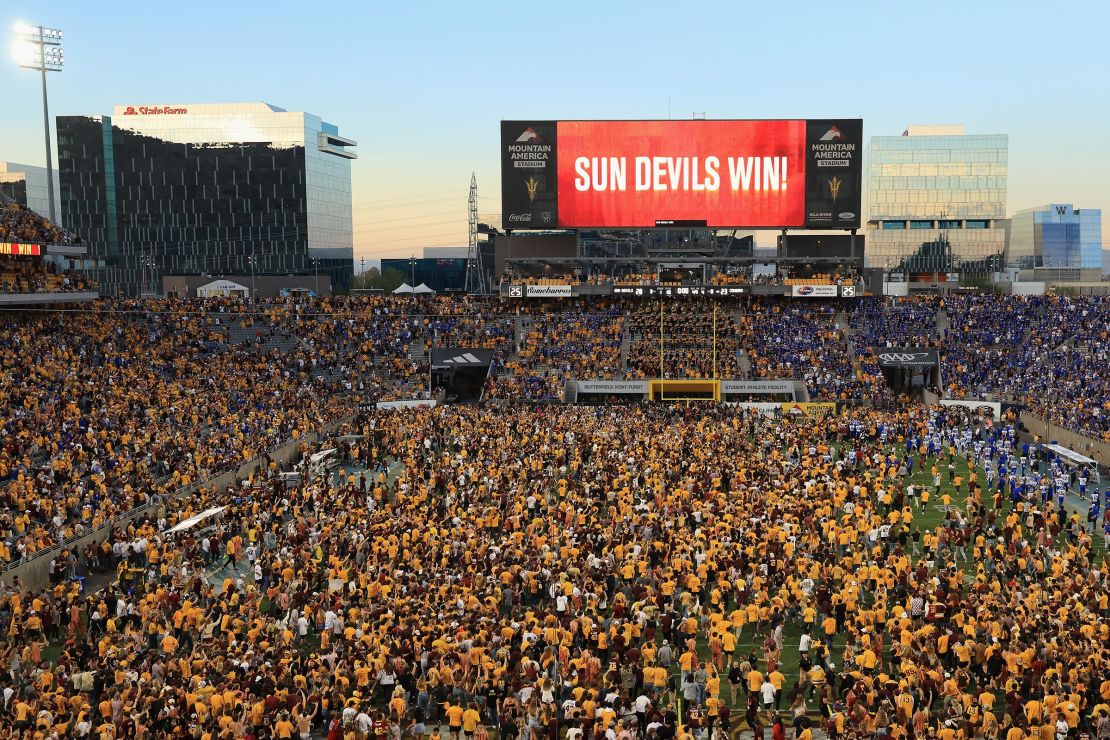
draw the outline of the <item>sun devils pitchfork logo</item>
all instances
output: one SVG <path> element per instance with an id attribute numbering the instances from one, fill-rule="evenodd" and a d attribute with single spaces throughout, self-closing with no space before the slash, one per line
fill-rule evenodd
<path id="1" fill-rule="evenodd" d="M 525 183 L 526 188 L 530 202 L 530 203 L 534 203 L 539 187 L 540 183 L 534 176 L 528 179 Z"/>
<path id="2" fill-rule="evenodd" d="M 838 177 L 833 177 L 827 181 L 827 183 L 832 201 L 835 203 L 838 198 L 839 192 L 842 182 Z"/>

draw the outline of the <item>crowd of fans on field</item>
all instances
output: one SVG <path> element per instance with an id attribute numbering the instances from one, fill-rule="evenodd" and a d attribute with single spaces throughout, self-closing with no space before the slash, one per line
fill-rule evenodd
<path id="1" fill-rule="evenodd" d="M 6 582 L 0 592 L 0 627 L 3 631 L 0 730 L 6 737 L 475 738 L 496 730 L 501 738 L 664 738 L 719 740 L 744 730 L 810 740 L 818 727 L 830 738 L 1104 738 L 1110 731 L 1110 567 L 1104 550 L 1074 513 L 1045 505 L 1036 490 L 1012 496 L 1006 478 L 980 480 L 981 465 L 1001 471 L 1024 454 L 1010 424 L 987 425 L 969 412 L 912 406 L 888 413 L 853 407 L 844 416 L 776 418 L 725 406 L 566 407 L 486 405 L 362 414 L 327 443 L 342 459 L 336 475 L 283 483 L 276 463 L 264 460 L 243 484 L 222 493 L 203 487 L 163 501 L 158 513 L 120 529 L 97 556 L 116 578 L 95 594 L 62 577 L 43 590 Z M 174 536 L 166 529 L 218 504 L 220 515 Z"/>

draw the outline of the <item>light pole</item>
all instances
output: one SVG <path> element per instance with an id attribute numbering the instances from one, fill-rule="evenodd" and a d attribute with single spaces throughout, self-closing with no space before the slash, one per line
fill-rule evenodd
<path id="1" fill-rule="evenodd" d="M 412 290 L 411 291 L 411 296 L 415 299 L 415 268 L 416 260 L 415 256 L 410 254 L 410 277 L 411 281 L 410 285 Z"/>
<path id="2" fill-rule="evenodd" d="M 20 67 L 40 71 L 41 77 L 46 156 L 47 185 L 50 221 L 57 223 L 55 206 L 46 75 L 48 71 L 61 72 L 64 61 L 64 51 L 61 47 L 62 30 L 56 29 L 18 24 L 15 30 L 19 44 L 16 49 L 16 59 Z"/>
<path id="3" fill-rule="evenodd" d="M 315 290 L 316 296 L 318 299 L 320 295 L 319 290 L 319 281 L 318 262 L 318 258 L 313 257 L 312 260 L 314 266 L 315 274 Z"/>
<path id="4" fill-rule="evenodd" d="M 141 258 L 140 262 L 142 267 L 142 290 L 141 295 L 149 295 L 156 292 L 156 273 L 157 265 L 153 256 L 148 256 L 144 254 Z M 148 273 L 149 275 L 149 283 L 148 280 Z"/>
<path id="5" fill-rule="evenodd" d="M 253 303 L 257 300 L 256 287 L 256 257 L 253 251 L 249 258 L 249 262 L 251 267 L 252 279 L 251 303 Z"/>

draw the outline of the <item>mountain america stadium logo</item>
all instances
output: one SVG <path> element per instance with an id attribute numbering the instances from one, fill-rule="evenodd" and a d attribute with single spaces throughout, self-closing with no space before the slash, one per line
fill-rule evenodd
<path id="1" fill-rule="evenodd" d="M 829 130 L 820 138 L 820 141 L 825 142 L 838 142 L 846 140 L 844 136 L 836 126 L 831 126 Z"/>
<path id="2" fill-rule="evenodd" d="M 542 143 L 541 137 L 535 132 L 533 128 L 528 127 L 521 135 L 517 137 L 516 142 L 520 143 L 524 142 L 537 143 Z"/>

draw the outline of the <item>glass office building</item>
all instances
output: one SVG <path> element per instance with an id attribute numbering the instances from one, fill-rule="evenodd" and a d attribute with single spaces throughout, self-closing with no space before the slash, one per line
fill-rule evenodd
<path id="1" fill-rule="evenodd" d="M 1070 204 L 1050 204 L 1020 211 L 1011 217 L 1007 253 L 1007 264 L 1023 268 L 1086 269 L 1100 269 L 1102 263 L 1101 209 L 1076 209 Z"/>
<path id="2" fill-rule="evenodd" d="M 47 168 L 10 162 L 0 162 L 0 193 L 29 208 L 45 218 L 50 218 Z M 58 171 L 53 171 L 53 177 L 56 213 L 61 213 L 57 205 L 60 201 Z"/>
<path id="3" fill-rule="evenodd" d="M 963 126 L 911 126 L 900 136 L 872 136 L 868 150 L 867 183 L 868 193 L 867 266 L 915 272 L 943 272 L 952 270 L 975 273 L 994 272 L 1003 260 L 1006 243 L 1006 211 L 1008 160 L 1008 135 L 966 135 Z"/>
<path id="4" fill-rule="evenodd" d="M 136 106 L 119 105 L 110 116 L 60 116 L 57 120 L 62 220 L 88 244 L 90 257 L 104 261 L 101 283 L 105 293 L 130 295 L 157 291 L 162 274 L 307 274 L 318 270 L 330 274 L 336 290 L 349 288 L 353 267 L 351 167 L 356 142 L 339 135 L 338 127 L 308 113 L 287 111 L 265 103 Z"/>

